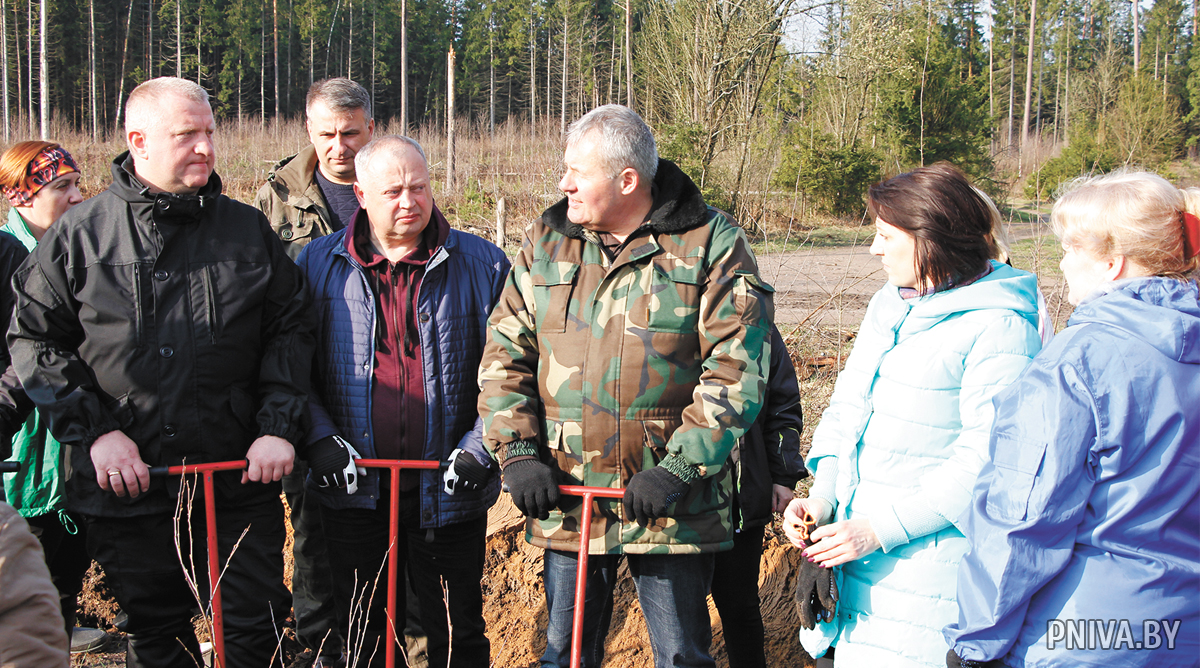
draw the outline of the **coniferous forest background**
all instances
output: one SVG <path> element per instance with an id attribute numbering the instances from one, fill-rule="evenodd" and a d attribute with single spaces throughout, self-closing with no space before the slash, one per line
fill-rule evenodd
<path id="1" fill-rule="evenodd" d="M 653 125 L 663 155 L 679 162 L 716 202 L 742 213 L 758 193 L 802 195 L 804 210 L 837 216 L 861 214 L 863 189 L 881 176 L 945 159 L 963 168 L 995 194 L 1046 200 L 1060 182 L 1079 174 L 1130 164 L 1166 171 L 1195 160 L 1200 129 L 1200 48 L 1196 40 L 1197 0 L 925 0 L 221 0 L 1 0 L 5 141 L 75 132 L 94 143 L 119 140 L 122 104 L 132 86 L 152 76 L 177 75 L 197 81 L 212 93 L 217 118 L 239 126 L 279 127 L 303 118 L 304 94 L 311 82 L 330 76 L 351 76 L 372 92 L 376 118 L 392 130 L 443 137 L 451 116 L 462 140 L 522 129 L 556 139 L 567 123 L 598 104 L 614 102 L 631 105 Z"/>

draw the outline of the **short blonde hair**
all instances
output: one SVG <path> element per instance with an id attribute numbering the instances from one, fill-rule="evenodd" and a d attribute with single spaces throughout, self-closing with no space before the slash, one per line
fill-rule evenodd
<path id="1" fill-rule="evenodd" d="M 1106 175 L 1075 179 L 1064 186 L 1051 212 L 1051 227 L 1064 244 L 1081 248 L 1100 258 L 1123 256 L 1145 269 L 1152 275 L 1191 281 L 1200 265 L 1200 257 L 1184 258 L 1184 213 L 1200 214 L 1200 188 L 1178 189 L 1156 173 L 1119 170 Z"/>
<path id="2" fill-rule="evenodd" d="M 166 95 L 173 94 L 193 102 L 209 105 L 209 95 L 203 87 L 191 81 L 176 77 L 159 77 L 141 83 L 131 91 L 125 107 L 125 125 L 126 133 L 136 130 L 144 132 L 161 120 L 159 102 Z"/>

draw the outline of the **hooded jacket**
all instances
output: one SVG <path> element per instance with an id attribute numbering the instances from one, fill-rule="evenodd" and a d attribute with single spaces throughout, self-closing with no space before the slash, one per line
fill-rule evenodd
<path id="1" fill-rule="evenodd" d="M 74 474 L 68 482 L 68 508 L 87 514 L 114 517 L 173 512 L 178 481 L 152 477 L 150 490 L 133 499 L 103 492 L 97 484 L 89 448 L 100 435 L 119 429 L 138 445 L 141 458 L 149 466 L 241 460 L 256 437 L 273 434 L 297 445 L 303 432 L 313 348 L 311 317 L 301 275 L 259 211 L 221 195 L 221 181 L 215 172 L 196 196 L 154 195 L 134 176 L 132 160 L 124 152 L 112 164 L 113 182 L 107 190 L 66 212 L 47 233 L 14 278 L 18 307 L 7 338 L 20 380 L 60 443 L 71 445 Z M 217 503 L 235 503 L 279 494 L 278 484 L 240 484 L 240 471 L 217 473 Z"/>
<path id="2" fill-rule="evenodd" d="M 993 416 L 992 397 L 1018 377 L 1039 349 L 1037 285 L 1035 275 L 992 261 L 990 273 L 968 285 L 904 300 L 896 286 L 886 285 L 872 298 L 853 350 L 837 381 L 831 402 L 815 431 L 807 463 L 816 472 L 810 497 L 823 498 L 834 506 L 837 521 L 868 518 L 882 548 L 837 568 L 840 597 L 835 618 L 801 634 L 802 643 L 812 656 L 821 656 L 830 644 L 837 645 L 836 661 L 853 666 L 943 666 L 947 649 L 939 631 L 958 614 L 954 594 L 958 562 L 967 548 L 960 519 L 971 502 L 975 479 L 984 463 Z"/>
<path id="3" fill-rule="evenodd" d="M 33 409 L 11 366 L 0 381 L 4 397 L 0 403 L 6 410 L 0 408 L 5 424 L 5 432 L 11 435 L 12 461 L 23 462 L 21 470 L 3 475 L 4 494 L 11 505 L 24 517 L 35 517 L 65 508 L 65 474 L 69 469 L 66 450 L 51 436 L 41 415 Z M 37 244 L 26 222 L 15 209 L 10 209 L 7 224 L 1 229 L 0 256 L 0 290 L 4 290 L 4 297 L 0 299 L 0 323 L 7 330 L 15 299 L 11 289 L 11 278 L 21 262 Z"/>
<path id="4" fill-rule="evenodd" d="M 254 206 L 265 214 L 272 228 L 283 242 L 289 256 L 295 259 L 306 244 L 333 231 L 332 217 L 315 176 L 318 161 L 314 146 L 308 145 L 297 154 L 281 161 L 269 172 L 266 182 L 256 194 Z"/>
<path id="5" fill-rule="evenodd" d="M 424 459 L 445 461 L 455 448 L 463 448 L 491 467 L 496 465 L 481 443 L 482 424 L 476 411 L 478 367 L 486 337 L 487 319 L 499 295 L 510 265 L 502 250 L 479 237 L 452 229 L 435 206 L 429 224 L 437 226 L 439 243 L 425 267 L 418 292 L 417 313 L 426 408 Z M 334 434 L 344 437 L 364 458 L 376 458 L 371 405 L 376 323 L 375 299 L 367 275 L 347 247 L 354 224 L 367 224 L 364 211 L 349 228 L 314 241 L 301 252 L 298 263 L 306 276 L 317 316 L 317 349 L 310 443 Z M 485 489 L 448 495 L 443 491 L 440 471 L 422 471 L 418 488 L 422 528 L 438 527 L 483 517 L 499 495 L 499 476 L 493 477 Z M 368 469 L 355 495 L 347 495 L 344 489 L 319 487 L 310 479 L 307 492 L 330 508 L 375 508 L 379 497 L 378 469 Z"/>
<path id="6" fill-rule="evenodd" d="M 996 421 L 989 447 L 990 457 L 975 486 L 975 499 L 964 525 L 971 549 L 958 572 L 960 613 L 944 634 L 959 656 L 972 661 L 1001 658 L 1005 666 L 1070 667 L 1194 666 L 1200 651 L 1200 474 L 1200 291 L 1196 283 L 1152 276 L 1112 282 L 1078 306 L 1065 329 L 1036 359 L 1019 381 L 996 398 Z"/>
<path id="7" fill-rule="evenodd" d="M 636 472 L 660 465 L 689 484 L 691 489 L 670 508 L 671 515 L 644 526 L 620 520 L 620 501 L 598 500 L 591 532 L 591 553 L 689 553 L 718 551 L 732 546 L 730 451 L 762 409 L 770 355 L 767 340 L 772 312 L 771 289 L 759 279 L 757 264 L 744 233 L 723 213 L 706 206 L 696 185 L 672 163 L 661 159 L 654 182 L 651 215 L 611 257 L 599 235 L 567 220 L 567 199 L 554 205 L 526 230 L 524 241 L 492 317 L 480 375 L 479 411 L 484 420 L 485 443 L 501 463 L 518 456 L 537 456 L 557 471 L 563 483 L 622 489 Z M 546 521 L 528 520 L 527 539 L 538 547 L 577 551 L 581 505 L 576 497 L 564 497 Z"/>

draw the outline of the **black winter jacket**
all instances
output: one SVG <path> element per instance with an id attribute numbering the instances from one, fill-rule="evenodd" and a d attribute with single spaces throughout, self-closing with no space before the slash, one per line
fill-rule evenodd
<path id="1" fill-rule="evenodd" d="M 791 488 L 809 475 L 800 451 L 800 434 L 804 428 L 798 380 L 783 338 L 777 328 L 772 323 L 770 369 L 765 403 L 758 417 L 730 456 L 735 465 L 737 494 L 735 503 L 739 529 L 763 526 L 772 519 L 772 484 Z"/>
<path id="2" fill-rule="evenodd" d="M 54 437 L 72 447 L 73 476 L 68 482 L 68 508 L 97 516 L 129 516 L 173 511 L 178 480 L 153 479 L 150 491 L 134 499 L 117 497 L 98 488 L 89 450 L 97 437 L 119 428 L 138 445 L 142 459 L 150 466 L 243 459 L 255 437 L 274 434 L 298 445 L 302 436 L 314 344 L 312 318 L 302 276 L 259 211 L 221 195 L 221 182 L 215 172 L 196 197 L 154 196 L 137 180 L 127 152 L 114 160 L 110 189 L 68 211 L 44 237 L 13 279 L 18 306 L 7 336 L 17 372 L 28 395 L 47 418 Z M 231 505 L 279 493 L 278 484 L 240 483 L 240 472 L 217 474 L 217 503 Z"/>

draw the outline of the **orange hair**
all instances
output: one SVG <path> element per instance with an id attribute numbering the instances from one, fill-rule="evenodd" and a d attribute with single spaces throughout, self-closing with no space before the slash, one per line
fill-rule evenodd
<path id="1" fill-rule="evenodd" d="M 46 141 L 33 140 L 17 143 L 11 147 L 0 156 L 0 187 L 5 187 L 24 190 L 29 188 L 29 176 L 28 169 L 29 163 L 45 150 L 61 148 L 59 144 Z"/>

